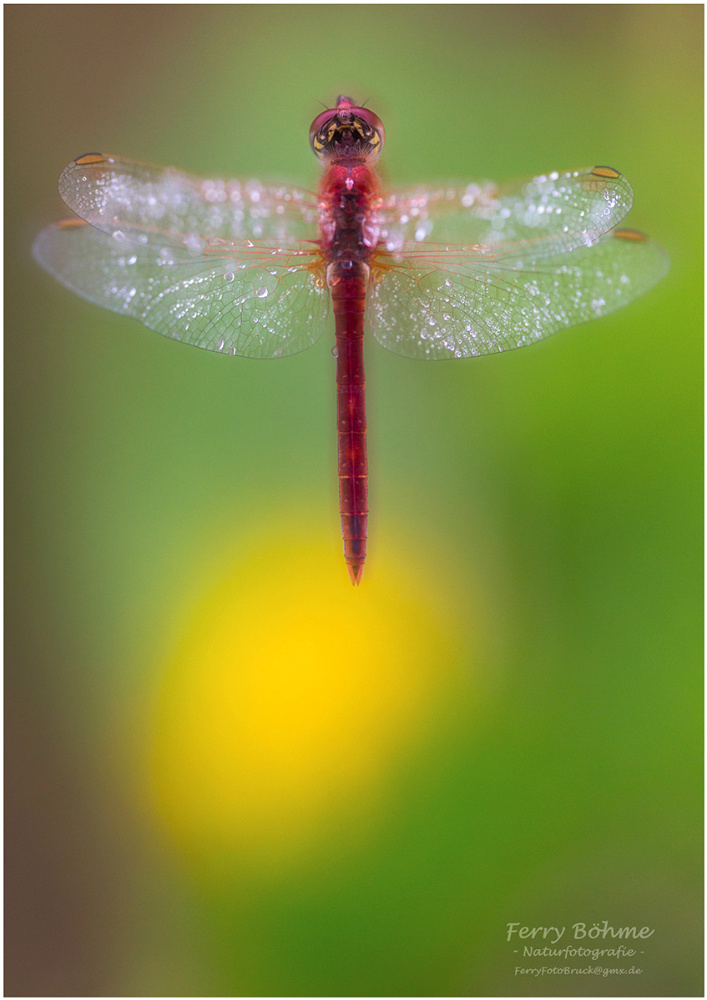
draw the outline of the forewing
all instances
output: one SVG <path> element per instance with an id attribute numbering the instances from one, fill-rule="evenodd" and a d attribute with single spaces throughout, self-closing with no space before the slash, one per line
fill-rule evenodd
<path id="1" fill-rule="evenodd" d="M 595 167 L 574 171 L 556 172 L 501 187 L 486 182 L 404 190 L 391 195 L 383 201 L 378 212 L 381 242 L 394 253 L 406 242 L 488 246 L 533 240 L 541 245 L 537 252 L 550 256 L 592 243 L 619 224 L 632 206 L 633 194 L 630 184 L 618 171 L 608 167 Z"/>
<path id="2" fill-rule="evenodd" d="M 127 227 L 133 231 L 140 230 L 148 242 L 161 240 L 165 231 L 173 237 L 219 239 L 227 241 L 298 240 L 315 237 L 318 214 L 316 195 L 299 188 L 233 180 L 229 181 L 196 178 L 171 168 L 162 168 L 118 157 L 100 154 L 87 154 L 70 163 L 60 175 L 59 191 L 66 204 L 83 219 L 111 234 Z"/>
<path id="3" fill-rule="evenodd" d="M 41 232 L 33 248 L 37 262 L 71 290 L 106 309 L 137 319 L 159 333 L 185 343 L 221 353 L 263 358 L 291 355 L 311 346 L 320 337 L 328 317 L 329 295 L 318 250 L 305 242 L 285 249 L 275 242 L 258 246 L 221 242 L 181 255 L 168 245 L 142 245 L 121 235 L 111 236 L 76 218 L 50 226 Z"/>
<path id="4" fill-rule="evenodd" d="M 379 254 L 377 267 L 372 268 L 366 315 L 367 325 L 382 346 L 404 356 L 432 359 L 463 358 L 503 351 L 531 344 L 563 328 L 605 315 L 633 301 L 657 283 L 669 269 L 663 249 L 635 230 L 619 229 L 601 238 L 596 244 L 554 256 L 533 252 L 534 243 L 496 255 L 449 247 L 407 245 L 394 255 Z"/>

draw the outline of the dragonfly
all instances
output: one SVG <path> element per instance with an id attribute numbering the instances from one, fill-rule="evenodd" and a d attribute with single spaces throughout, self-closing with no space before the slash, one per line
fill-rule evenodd
<path id="1" fill-rule="evenodd" d="M 171 339 L 226 355 L 256 358 L 283 358 L 312 346 L 327 328 L 333 311 L 336 369 L 339 499 L 345 561 L 354 586 L 361 581 L 365 561 L 369 509 L 363 344 L 367 333 L 386 349 L 405 357 L 432 360 L 476 357 L 532 344 L 559 330 L 609 314 L 645 293 L 665 275 L 669 263 L 663 250 L 643 233 L 620 225 L 633 204 L 633 190 L 624 176 L 608 165 L 554 172 L 513 183 L 469 182 L 383 191 L 375 169 L 386 138 L 382 122 L 372 110 L 340 95 L 334 106 L 316 116 L 309 131 L 310 146 L 323 168 L 318 191 L 257 181 L 200 179 L 179 171 L 105 154 L 83 154 L 60 174 L 59 193 L 75 216 L 44 228 L 34 244 L 35 259 L 55 278 L 88 301 L 136 320 Z"/>

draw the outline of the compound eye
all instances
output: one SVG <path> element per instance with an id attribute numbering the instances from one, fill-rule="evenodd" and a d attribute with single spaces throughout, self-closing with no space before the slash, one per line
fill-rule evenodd
<path id="1" fill-rule="evenodd" d="M 385 134 L 381 120 L 369 109 L 356 105 L 354 101 L 344 96 L 338 96 L 336 108 L 323 111 L 314 120 L 310 128 L 310 144 L 315 154 L 320 160 L 332 155 L 365 156 L 377 156 L 383 147 Z"/>
<path id="2" fill-rule="evenodd" d="M 367 152 L 376 155 L 381 151 L 385 138 L 384 128 L 378 116 L 368 109 L 356 106 L 346 99 L 340 98 L 337 108 L 324 111 L 316 117 L 310 128 L 310 144 L 314 153 L 320 160 L 329 155 L 337 142 L 348 142 L 343 133 L 348 134 L 348 141 L 358 141 Z"/>
<path id="3" fill-rule="evenodd" d="M 368 140 L 377 153 L 382 149 L 385 141 L 385 131 L 382 123 L 379 117 L 367 108 L 353 107 L 350 110 L 351 114 L 362 121 L 376 136 L 370 136 Z"/>
<path id="4" fill-rule="evenodd" d="M 335 108 L 323 112 L 316 117 L 310 128 L 309 138 L 312 149 L 317 157 L 321 159 L 325 155 L 329 132 L 328 126 L 332 121 L 338 117 L 338 112 Z"/>

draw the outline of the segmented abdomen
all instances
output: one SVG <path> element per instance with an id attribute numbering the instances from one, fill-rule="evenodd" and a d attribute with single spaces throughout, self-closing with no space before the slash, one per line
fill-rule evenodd
<path id="1" fill-rule="evenodd" d="M 352 264 L 344 277 L 342 268 L 335 266 L 330 281 L 336 326 L 338 463 L 340 507 L 345 558 L 353 584 L 359 584 L 366 555 L 367 520 L 368 516 L 365 393 L 365 378 L 363 358 L 363 324 L 366 290 L 365 265 Z"/>

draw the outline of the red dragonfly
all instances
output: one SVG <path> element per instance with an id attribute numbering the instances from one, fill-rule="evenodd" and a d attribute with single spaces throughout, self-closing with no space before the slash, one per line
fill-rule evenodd
<path id="1" fill-rule="evenodd" d="M 330 306 L 334 306 L 340 505 L 345 558 L 353 584 L 360 583 L 366 554 L 368 506 L 363 332 L 368 329 L 382 346 L 404 356 L 425 359 L 466 358 L 529 345 L 562 328 L 608 314 L 649 290 L 667 271 L 667 258 L 661 248 L 635 229 L 617 228 L 632 206 L 632 188 L 620 172 L 605 166 L 549 174 L 501 187 L 487 182 L 412 188 L 383 195 L 374 169 L 386 135 L 376 114 L 344 96 L 311 123 L 310 145 L 325 169 L 317 194 L 294 187 L 248 182 L 198 179 L 177 171 L 101 154 L 83 154 L 62 172 L 58 188 L 63 199 L 78 217 L 52 224 L 38 236 L 34 257 L 65 286 L 94 303 L 136 319 L 165 336 L 223 354 L 262 358 L 288 356 L 314 345 L 327 325 Z"/>

